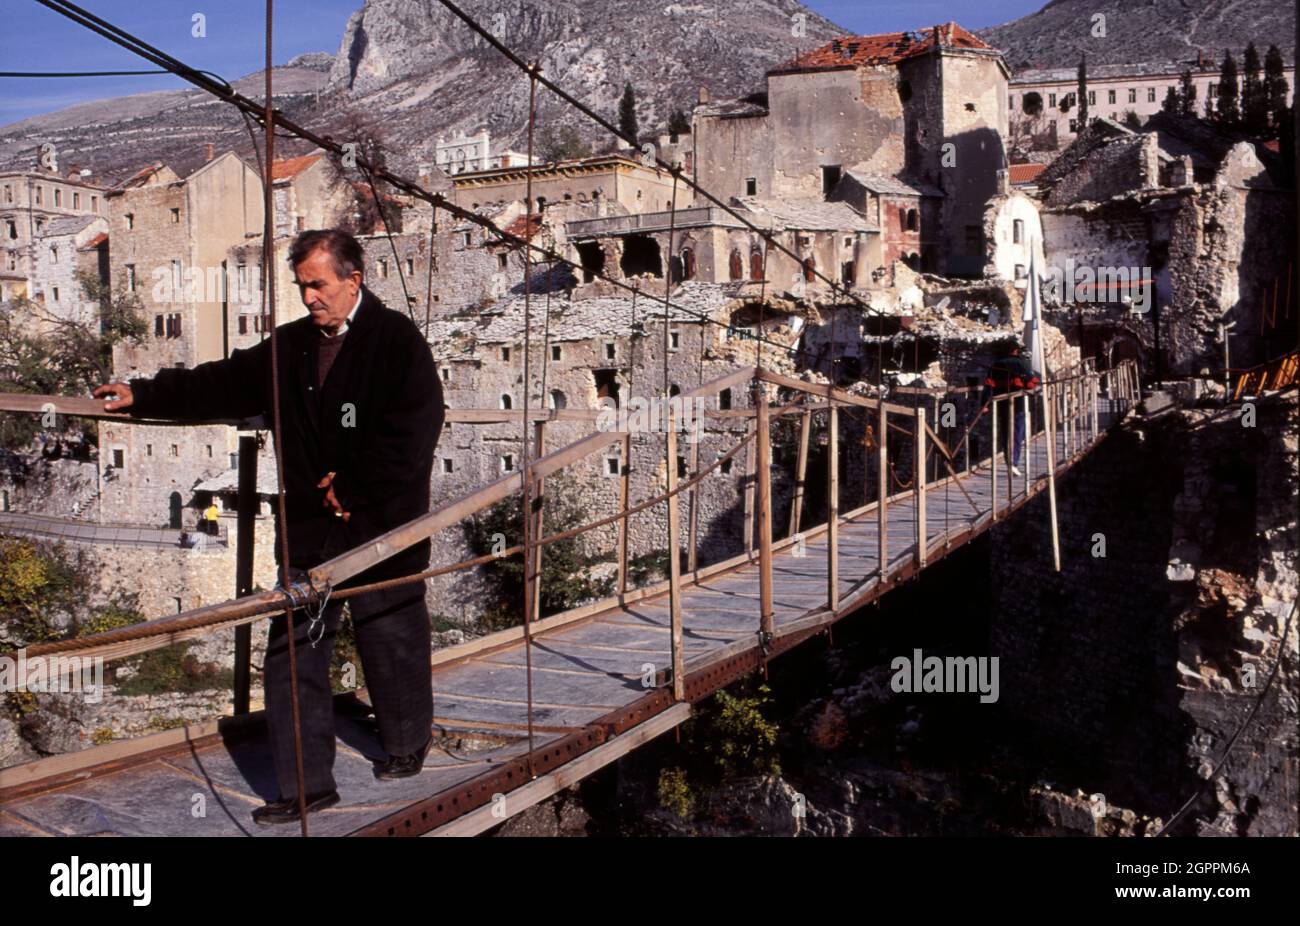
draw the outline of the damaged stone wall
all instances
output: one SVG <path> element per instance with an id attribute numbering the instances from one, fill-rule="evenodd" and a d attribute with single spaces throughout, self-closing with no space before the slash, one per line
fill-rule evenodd
<path id="1" fill-rule="evenodd" d="M 1173 411 L 1149 420 L 1130 420 L 1057 483 L 1063 572 L 1053 572 L 1045 496 L 993 533 L 993 651 L 1002 655 L 1003 699 L 1042 747 L 1086 792 L 1103 792 L 1108 800 L 1164 819 L 1205 785 L 1182 834 L 1295 835 L 1297 764 L 1297 626 L 1282 640 L 1283 626 L 1296 594 L 1296 400 L 1295 393 L 1258 402 L 1256 427 L 1244 427 L 1238 408 Z M 1228 740 L 1256 701 L 1280 652 L 1282 670 L 1215 781 L 1206 783 Z"/>
<path id="2" fill-rule="evenodd" d="M 769 153 L 774 165 L 772 190 L 764 195 L 776 198 L 822 198 L 823 192 L 822 166 L 830 165 L 890 176 L 902 168 L 903 154 L 902 134 L 903 113 L 898 91 L 898 71 L 893 66 L 769 75 L 768 83 L 775 145 Z"/>
<path id="3" fill-rule="evenodd" d="M 1189 375 L 1223 368 L 1223 348 L 1217 337 L 1219 323 L 1236 324 L 1231 345 L 1232 367 L 1247 367 L 1270 359 L 1288 347 L 1285 318 L 1294 310 L 1286 298 L 1286 270 L 1294 239 L 1294 193 L 1277 187 L 1251 144 L 1242 142 L 1228 149 L 1207 184 L 1184 183 L 1178 171 L 1167 172 L 1166 181 L 1180 185 L 1160 186 L 1159 166 L 1165 156 L 1156 147 L 1156 134 L 1120 136 L 1075 157 L 1077 144 L 1061 156 L 1058 180 L 1049 188 L 1043 219 L 1047 265 L 1067 276 L 1068 261 L 1092 274 L 1124 267 L 1154 281 L 1154 290 L 1140 316 L 1124 311 L 1118 298 L 1084 297 L 1079 303 L 1090 351 L 1108 348 L 1117 339 L 1132 342 L 1147 374 L 1153 374 L 1156 356 L 1156 323 L 1159 319 L 1160 360 L 1166 375 Z M 1278 311 L 1272 308 L 1276 290 L 1283 293 Z"/>
<path id="4" fill-rule="evenodd" d="M 21 452 L 0 448 L 0 512 L 16 512 L 98 522 L 100 487 L 93 445 L 70 441 L 51 441 Z"/>

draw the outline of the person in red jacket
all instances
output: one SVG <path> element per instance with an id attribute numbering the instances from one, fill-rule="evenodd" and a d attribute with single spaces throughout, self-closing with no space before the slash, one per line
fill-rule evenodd
<path id="1" fill-rule="evenodd" d="M 433 453 L 444 419 L 442 389 L 428 343 L 411 319 L 384 306 L 363 284 L 364 254 L 354 236 L 334 229 L 300 233 L 288 255 L 308 315 L 276 329 L 279 395 L 286 518 L 276 531 L 287 531 L 290 563 L 280 565 L 294 583 L 305 571 L 428 512 Z M 431 630 L 422 581 L 351 597 L 349 609 L 386 760 L 374 770 L 379 779 L 418 775 L 432 740 L 432 695 L 429 661 Z M 132 415 L 187 421 L 273 418 L 271 340 L 267 339 L 253 347 L 191 369 L 163 369 L 153 378 L 100 386 L 93 395 L 107 399 L 105 410 L 129 409 Z M 343 603 L 335 600 L 313 617 L 298 609 L 293 616 L 307 813 L 330 806 L 339 800 L 332 771 L 336 748 L 329 664 Z M 258 824 L 290 823 L 300 819 L 291 707 L 286 619 L 282 613 L 272 618 L 264 669 L 268 731 L 280 796 L 252 813 Z M 431 546 L 426 539 L 380 562 L 340 587 L 419 573 L 428 568 Z"/>
<path id="2" fill-rule="evenodd" d="M 1012 344 L 1005 354 L 992 363 L 985 378 L 981 404 L 986 408 L 992 397 L 1020 391 L 1037 389 L 1041 384 L 1040 378 L 1025 357 L 1019 344 Z M 1005 408 L 999 421 L 999 427 L 1002 434 L 1012 445 L 1007 450 L 1012 459 L 1012 472 L 1016 475 L 1022 475 L 1019 465 L 1025 433 L 1025 418 L 1023 397 L 1015 400 L 1002 403 Z M 1008 406 L 1014 405 L 1014 415 Z"/>

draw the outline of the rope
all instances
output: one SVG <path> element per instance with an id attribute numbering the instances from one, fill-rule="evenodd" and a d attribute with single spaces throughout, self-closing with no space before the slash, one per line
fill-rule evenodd
<path id="1" fill-rule="evenodd" d="M 522 456 L 523 583 L 524 614 L 523 621 L 526 678 L 526 698 L 528 749 L 526 760 L 531 778 L 536 779 L 537 775 L 533 760 L 535 744 L 531 650 L 532 645 L 531 622 L 534 595 L 540 595 L 530 574 L 530 537 L 532 525 L 532 504 L 531 491 L 533 480 L 528 477 L 530 462 L 529 420 L 531 324 L 531 250 L 524 249 L 524 305 L 525 309 L 523 375 Z M 533 64 L 529 68 L 529 110 L 527 164 L 532 165 L 536 107 L 537 66 Z M 530 169 L 527 173 L 524 236 L 531 241 L 531 219 L 533 206 L 532 185 L 533 173 Z"/>

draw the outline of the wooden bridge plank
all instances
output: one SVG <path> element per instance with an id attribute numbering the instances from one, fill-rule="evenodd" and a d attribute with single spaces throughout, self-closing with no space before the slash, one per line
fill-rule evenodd
<path id="1" fill-rule="evenodd" d="M 0 809 L 0 835 L 23 832 L 149 834 L 254 832 L 258 835 L 294 835 L 296 828 L 253 828 L 246 812 L 268 796 L 275 782 L 262 736 L 255 736 L 143 762 L 10 801 Z M 522 640 L 433 668 L 436 723 L 497 732 L 501 745 L 459 756 L 436 750 L 426 762 L 427 774 L 395 782 L 375 782 L 371 764 L 382 755 L 372 721 L 340 716 L 336 773 L 345 805 L 313 816 L 313 833 L 343 833 L 467 779 L 526 750 L 527 684 Z M 666 667 L 669 657 L 669 601 L 659 592 L 625 608 L 589 609 L 590 618 L 543 633 L 532 648 L 535 743 L 547 743 L 645 695 L 640 683 L 642 664 Z M 750 644 L 758 629 L 760 594 L 758 565 L 751 559 L 692 585 L 688 574 L 681 593 L 686 654 L 693 663 Z M 828 551 L 825 525 L 804 525 L 803 556 L 794 557 L 789 540 L 773 544 L 774 618 L 777 628 L 809 627 L 825 607 Z M 942 538 L 988 525 L 993 492 L 991 469 L 987 460 L 982 468 L 926 485 L 926 548 L 942 550 Z M 877 510 L 870 508 L 838 523 L 839 591 L 842 601 L 858 604 L 873 594 L 880 531 Z M 897 488 L 886 509 L 890 576 L 915 563 L 916 493 Z M 1045 489 L 1049 446 L 1040 434 L 1028 450 L 1031 487 L 1020 477 L 1007 478 L 1006 460 L 997 460 L 999 512 Z M 1051 437 L 1059 474 L 1096 442 L 1083 428 L 1071 439 L 1060 430 Z M 194 793 L 207 795 L 209 814 L 200 824 L 190 815 Z M 1118 404 L 1098 409 L 1098 428 L 1106 428 L 1126 410 Z"/>

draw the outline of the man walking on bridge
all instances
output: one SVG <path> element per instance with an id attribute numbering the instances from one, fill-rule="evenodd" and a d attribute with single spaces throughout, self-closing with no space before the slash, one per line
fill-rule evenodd
<path id="1" fill-rule="evenodd" d="M 387 308 L 363 284 L 364 254 L 357 240 L 341 230 L 305 231 L 293 242 L 289 257 L 308 316 L 278 327 L 277 341 L 286 524 L 276 527 L 287 532 L 290 582 L 326 560 L 360 545 L 429 511 L 432 456 L 444 419 L 442 391 L 428 344 L 412 320 Z M 349 609 L 386 759 L 374 772 L 379 779 L 418 775 L 431 743 L 430 625 L 422 581 L 351 597 Z M 273 416 L 271 340 L 191 369 L 163 369 L 152 379 L 99 386 L 93 395 L 106 398 L 105 410 L 129 409 L 133 415 L 191 421 Z M 339 802 L 332 770 L 336 746 L 329 664 L 343 603 L 335 601 L 314 620 L 298 609 L 294 621 L 304 786 L 308 813 Z M 272 618 L 264 669 L 267 723 L 280 798 L 252 812 L 258 824 L 290 823 L 299 819 L 286 618 Z M 427 539 L 369 569 L 342 587 L 398 577 L 427 570 L 431 546 Z"/>
<path id="2" fill-rule="evenodd" d="M 1004 354 L 992 363 L 985 379 L 981 402 L 982 407 L 987 407 L 993 396 L 1002 396 L 1014 392 L 1037 389 L 1041 381 L 1028 359 L 1024 357 L 1021 346 L 1013 343 Z M 1022 397 L 1003 401 L 998 424 L 1008 444 L 1007 452 L 1012 462 L 1012 472 L 1018 476 L 1023 474 L 1019 467 L 1026 424 Z M 992 453 L 995 459 L 998 448 L 994 446 Z"/>

